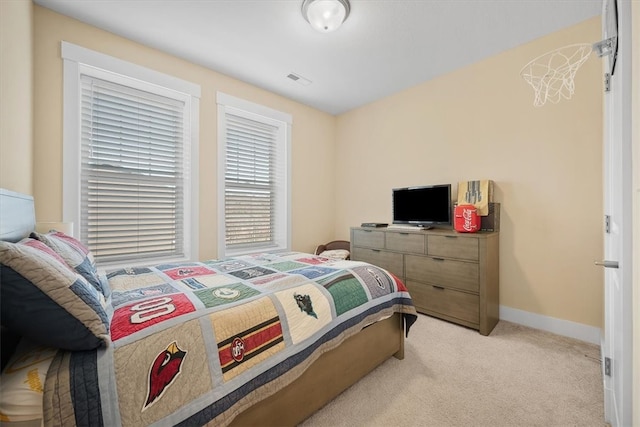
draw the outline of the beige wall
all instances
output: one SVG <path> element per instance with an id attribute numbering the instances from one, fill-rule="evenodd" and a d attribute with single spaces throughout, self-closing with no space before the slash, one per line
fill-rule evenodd
<path id="1" fill-rule="evenodd" d="M 391 188 L 401 186 L 452 183 L 456 192 L 458 180 L 491 179 L 495 181 L 495 201 L 502 203 L 500 249 L 500 301 L 502 305 L 530 312 L 600 327 L 603 320 L 603 272 L 592 264 L 603 254 L 602 221 L 602 104 L 601 61 L 593 54 L 576 75 L 576 92 L 572 100 L 537 108 L 533 106 L 533 91 L 519 75 L 520 68 L 534 57 L 558 47 L 580 42 L 591 43 L 600 40 L 600 19 L 596 18 L 430 81 L 337 117 L 337 149 L 336 238 L 348 238 L 350 227 L 366 221 L 391 222 Z"/>
<path id="2" fill-rule="evenodd" d="M 293 118 L 292 149 L 292 246 L 293 250 L 310 251 L 333 236 L 334 224 L 334 197 L 333 170 L 335 117 L 210 70 L 95 28 L 35 5 L 35 97 L 38 101 L 35 106 L 34 192 L 38 221 L 54 221 L 62 219 L 62 63 L 59 44 L 63 40 L 199 84 L 202 90 L 200 106 L 200 225 L 200 259 L 211 258 L 217 256 L 217 212 L 216 208 L 217 166 L 216 90 L 291 114 Z"/>
<path id="3" fill-rule="evenodd" d="M 33 194 L 32 173 L 33 129 L 33 83 L 32 62 L 33 40 L 33 3 L 29 0 L 0 0 L 0 187 L 27 194 Z"/>

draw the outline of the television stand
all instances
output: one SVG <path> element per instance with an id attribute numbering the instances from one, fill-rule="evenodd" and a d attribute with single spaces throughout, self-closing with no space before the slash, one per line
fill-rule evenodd
<path id="1" fill-rule="evenodd" d="M 487 335 L 493 330 L 499 319 L 499 232 L 458 233 L 450 229 L 423 230 L 413 226 L 399 227 L 391 226 L 383 229 L 351 227 L 351 259 L 371 263 L 389 271 L 401 279 L 408 289 L 417 311 L 478 330 L 483 335 Z"/>

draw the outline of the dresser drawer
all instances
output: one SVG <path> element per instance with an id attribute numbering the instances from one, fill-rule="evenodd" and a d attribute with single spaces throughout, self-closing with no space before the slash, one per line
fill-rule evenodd
<path id="1" fill-rule="evenodd" d="M 475 292 L 479 292 L 479 265 L 475 263 L 438 258 L 434 258 L 423 256 L 405 255 L 405 278 L 412 279 L 421 282 L 460 289 Z"/>
<path id="2" fill-rule="evenodd" d="M 443 236 L 429 235 L 427 243 L 427 254 L 433 256 L 447 257 L 477 261 L 479 260 L 479 243 L 478 238 L 468 237 L 460 237 L 455 235 Z"/>
<path id="3" fill-rule="evenodd" d="M 383 231 L 363 230 L 353 230 L 352 245 L 356 246 L 360 246 L 379 249 L 384 249 L 385 238 L 385 234 Z"/>
<path id="4" fill-rule="evenodd" d="M 426 240 L 426 236 L 420 234 L 399 232 L 386 232 L 386 249 L 399 251 L 403 252 L 425 254 Z"/>
<path id="5" fill-rule="evenodd" d="M 402 279 L 404 278 L 403 259 L 403 255 L 398 253 L 384 251 L 364 248 L 356 247 L 352 247 L 351 259 L 354 260 L 367 262 L 385 269 Z"/>
<path id="6" fill-rule="evenodd" d="M 475 324 L 479 324 L 479 296 L 444 288 L 440 288 L 429 285 L 425 285 L 411 280 L 407 280 L 406 284 L 417 308 L 442 315 L 459 319 Z"/>

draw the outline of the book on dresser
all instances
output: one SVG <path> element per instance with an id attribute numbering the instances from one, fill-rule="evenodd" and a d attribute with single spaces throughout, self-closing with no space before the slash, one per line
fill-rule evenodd
<path id="1" fill-rule="evenodd" d="M 483 335 L 488 335 L 499 321 L 499 232 L 458 233 L 450 229 L 405 229 L 352 227 L 351 232 L 351 259 L 369 262 L 388 270 L 400 278 L 409 290 L 417 311 L 478 330 Z"/>

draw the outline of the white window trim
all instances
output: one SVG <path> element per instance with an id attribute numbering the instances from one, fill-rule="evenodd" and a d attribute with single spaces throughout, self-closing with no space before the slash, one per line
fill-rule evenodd
<path id="1" fill-rule="evenodd" d="M 256 253 L 267 251 L 290 251 L 291 245 L 291 137 L 292 115 L 217 91 L 218 111 L 217 115 L 218 129 L 218 184 L 217 188 L 218 200 L 218 258 Z M 225 115 L 227 109 L 235 109 L 271 120 L 275 120 L 286 123 L 285 140 L 286 151 L 285 156 L 285 176 L 284 180 L 286 204 L 282 217 L 278 220 L 286 230 L 286 237 L 284 245 L 255 248 L 256 249 L 227 250 L 225 242 L 226 231 L 225 222 L 225 180 L 226 158 L 226 120 Z"/>
<path id="2" fill-rule="evenodd" d="M 104 54 L 63 41 L 61 41 L 61 55 L 64 63 L 63 70 L 63 222 L 80 223 L 80 202 L 81 190 L 79 178 L 81 163 L 79 144 L 81 135 L 80 102 L 80 75 L 83 70 L 92 69 L 92 73 L 98 75 L 106 72 L 111 80 L 118 80 L 118 75 L 137 80 L 144 84 L 151 84 L 157 86 L 160 92 L 171 92 L 179 94 L 188 102 L 190 151 L 184 154 L 190 157 L 190 173 L 188 179 L 191 192 L 185 195 L 185 218 L 189 219 L 185 225 L 185 257 L 156 258 L 138 262 L 126 262 L 127 266 L 147 265 L 151 263 L 190 261 L 198 259 L 199 251 L 198 231 L 199 227 L 199 175 L 198 171 L 199 129 L 199 104 L 201 93 L 199 85 Z M 100 267 L 117 268 L 119 264 L 105 264 Z"/>

